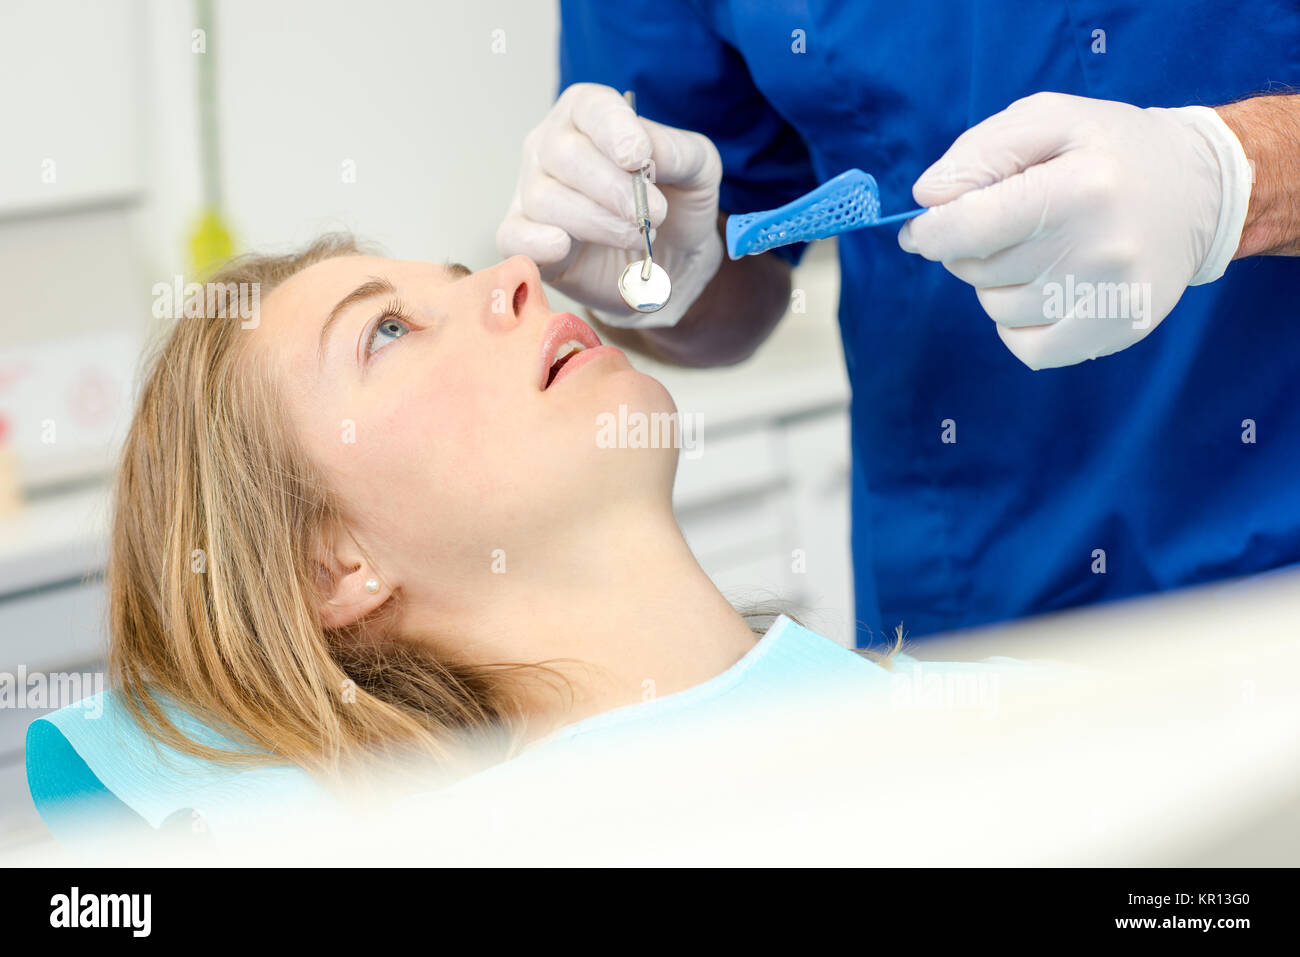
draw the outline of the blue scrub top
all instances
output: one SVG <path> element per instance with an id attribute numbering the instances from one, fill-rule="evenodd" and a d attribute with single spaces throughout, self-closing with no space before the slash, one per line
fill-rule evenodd
<path id="1" fill-rule="evenodd" d="M 1263 570 L 1300 560 L 1300 337 L 1296 304 L 1300 261 L 1263 256 L 1232 264 L 1221 281 L 1189 289 L 1158 330 L 1122 353 L 1062 369 L 1030 371 L 1004 347 L 970 286 L 897 245 L 897 226 L 841 235 L 841 330 L 852 391 L 852 533 L 860 646 L 902 621 L 911 637 Z M 1214 105 L 1300 81 L 1300 8 L 1270 0 L 1165 3 L 916 1 L 898 3 L 780 0 L 565 0 L 562 5 L 561 87 L 584 80 L 637 91 L 639 112 L 647 118 L 709 135 L 724 159 L 721 209 L 732 214 L 776 207 L 848 168 L 861 167 L 878 178 L 885 214 L 912 208 L 911 184 L 962 132 L 1023 96 L 1045 90 L 1152 106 Z M 956 442 L 944 444 L 942 422 L 956 423 Z M 791 247 L 776 252 L 795 263 L 803 250 Z M 1254 443 L 1243 442 L 1247 418 L 1254 422 Z M 1096 571 L 1095 550 L 1104 550 L 1105 572 Z"/>

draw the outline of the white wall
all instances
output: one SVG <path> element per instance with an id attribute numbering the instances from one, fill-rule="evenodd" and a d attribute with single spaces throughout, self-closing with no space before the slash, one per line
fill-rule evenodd
<path id="1" fill-rule="evenodd" d="M 457 259 L 476 269 L 496 261 L 494 230 L 511 196 L 523 135 L 545 114 L 556 92 L 557 5 L 536 0 L 376 0 L 361 5 L 343 0 L 221 0 L 206 55 L 216 60 L 227 217 L 244 249 L 299 244 L 330 228 L 349 228 L 403 258 Z M 153 194 L 146 214 L 152 262 L 165 274 L 183 264 L 183 242 L 200 202 L 190 4 L 149 0 L 151 87 L 146 155 Z M 504 53 L 493 53 L 494 30 L 504 31 Z M 346 162 L 354 163 L 355 182 L 343 181 Z"/>
<path id="2" fill-rule="evenodd" d="M 139 189 L 140 118 L 137 108 L 143 74 L 137 41 L 143 25 L 139 0 L 6 0 L 0 7 L 0 77 L 5 83 L 0 109 L 5 139 L 0 154 L 0 217 L 31 209 L 47 209 L 121 196 Z"/>

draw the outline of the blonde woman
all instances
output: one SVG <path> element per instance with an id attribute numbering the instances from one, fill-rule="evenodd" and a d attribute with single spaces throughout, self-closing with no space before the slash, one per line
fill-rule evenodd
<path id="1" fill-rule="evenodd" d="M 453 767 L 467 753 L 509 757 L 550 736 L 539 755 L 604 715 L 647 727 L 668 710 L 689 721 L 690 707 L 743 702 L 747 692 L 775 704 L 783 686 L 846 682 L 879 691 L 884 668 L 782 617 L 760 638 L 710 581 L 685 544 L 670 505 L 677 450 L 603 448 L 596 440 L 597 416 L 620 406 L 647 413 L 676 411 L 669 393 L 575 317 L 549 308 L 535 264 L 519 256 L 480 270 L 371 256 L 349 238 L 330 235 L 297 255 L 236 260 L 213 283 L 258 283 L 261 307 L 257 323 L 213 317 L 177 320 L 146 377 L 123 453 L 117 485 L 108 570 L 112 690 L 104 702 L 107 720 L 90 722 L 69 709 L 34 724 L 29 735 L 29 781 L 46 820 L 62 820 L 59 810 L 96 804 L 155 827 L 191 809 L 286 784 L 320 787 L 373 779 L 375 767 Z"/>

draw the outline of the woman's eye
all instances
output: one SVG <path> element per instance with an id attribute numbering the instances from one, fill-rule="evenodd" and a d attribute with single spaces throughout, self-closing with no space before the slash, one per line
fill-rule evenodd
<path id="1" fill-rule="evenodd" d="M 368 345 L 367 355 L 370 355 L 409 332 L 410 328 L 406 322 L 394 317 L 387 317 L 378 324 L 373 332 Z"/>

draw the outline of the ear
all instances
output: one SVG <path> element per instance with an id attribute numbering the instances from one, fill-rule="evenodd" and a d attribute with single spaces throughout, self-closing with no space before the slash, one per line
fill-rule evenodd
<path id="1" fill-rule="evenodd" d="M 351 625 L 375 611 L 392 595 L 392 589 L 368 562 L 364 554 L 348 536 L 344 535 L 331 547 L 322 544 L 318 551 L 318 612 L 324 628 L 339 628 Z M 378 586 L 373 592 L 367 588 L 367 583 Z"/>

